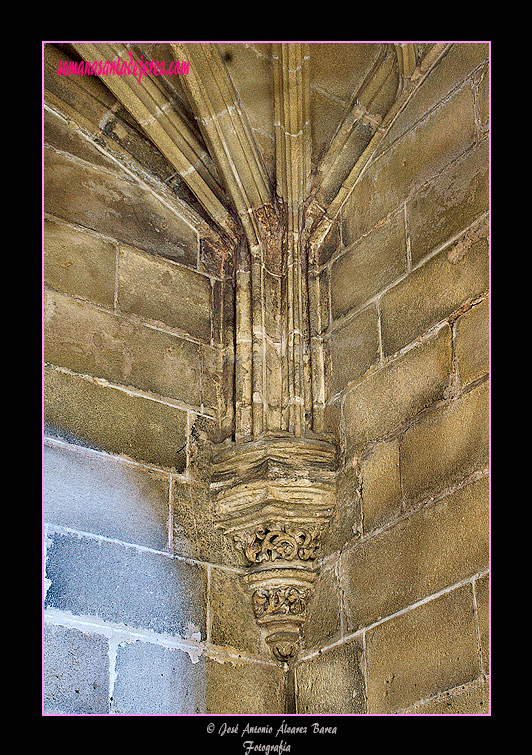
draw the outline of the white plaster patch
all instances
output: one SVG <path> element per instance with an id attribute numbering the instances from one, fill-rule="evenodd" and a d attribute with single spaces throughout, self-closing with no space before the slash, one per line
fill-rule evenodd
<path id="1" fill-rule="evenodd" d="M 44 612 L 43 619 L 49 623 L 74 628 L 87 633 L 99 634 L 107 637 L 110 643 L 109 651 L 111 663 L 116 656 L 116 652 L 119 646 L 139 641 L 147 643 L 161 645 L 170 649 L 178 649 L 189 654 L 192 663 L 197 663 L 206 650 L 198 627 L 192 624 L 187 625 L 187 632 L 190 636 L 183 637 L 159 633 L 152 630 L 130 627 L 124 624 L 113 624 L 92 616 L 75 616 L 68 612 L 57 609 L 47 608 Z"/>

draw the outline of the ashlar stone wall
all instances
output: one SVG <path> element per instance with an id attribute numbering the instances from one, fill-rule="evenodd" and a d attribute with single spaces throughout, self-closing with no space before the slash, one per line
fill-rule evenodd
<path id="1" fill-rule="evenodd" d="M 307 632 L 307 646 L 296 669 L 298 711 L 332 713 L 482 713 L 488 711 L 488 498 L 489 370 L 488 149 L 488 45 L 457 43 L 432 71 L 401 112 L 349 196 L 322 247 L 321 276 L 326 327 L 323 333 L 328 349 L 328 428 L 335 433 L 343 455 L 338 477 L 338 512 L 331 529 Z"/>
<path id="2" fill-rule="evenodd" d="M 44 697 L 46 714 L 284 713 L 289 688 L 298 714 L 484 713 L 488 711 L 489 523 L 489 462 L 488 45 L 454 43 L 407 102 L 347 196 L 321 248 L 318 269 L 323 343 L 326 357 L 325 430 L 335 436 L 340 462 L 336 476 L 336 510 L 323 543 L 319 573 L 291 686 L 284 667 L 265 650 L 231 543 L 216 526 L 209 489 L 211 444 L 229 438 L 233 421 L 233 274 L 230 255 L 184 190 L 172 190 L 172 171 L 96 77 L 58 77 L 53 47 L 45 60 L 44 383 Z"/>
<path id="3" fill-rule="evenodd" d="M 222 534 L 213 527 L 206 466 L 209 443 L 224 436 L 228 386 L 224 317 L 231 308 L 232 286 L 227 284 L 224 256 L 205 226 L 172 196 L 163 181 L 143 179 L 142 164 L 135 161 L 149 146 L 119 116 L 96 79 L 55 77 L 52 65 L 45 96 L 44 317 L 44 402 L 45 436 L 43 462 L 45 561 L 44 644 L 44 709 L 46 714 L 108 714 L 253 713 L 283 710 L 284 670 L 259 652 L 258 632 L 249 603 L 239 598 L 239 575 Z M 114 137 L 107 142 L 93 137 L 105 117 L 111 118 L 128 151 Z"/>

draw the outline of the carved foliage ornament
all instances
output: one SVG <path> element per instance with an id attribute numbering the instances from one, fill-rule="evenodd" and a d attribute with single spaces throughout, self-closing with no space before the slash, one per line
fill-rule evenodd
<path id="1" fill-rule="evenodd" d="M 287 525 L 269 525 L 261 526 L 253 532 L 235 535 L 234 538 L 237 548 L 242 551 L 250 563 L 257 564 L 267 561 L 274 561 L 279 558 L 290 561 L 296 559 L 305 561 L 314 559 L 319 545 L 317 533 L 298 527 L 291 528 Z"/>
<path id="2" fill-rule="evenodd" d="M 310 590 L 300 588 L 293 586 L 288 586 L 270 589 L 260 588 L 253 593 L 252 600 L 254 612 L 257 618 L 263 618 L 272 615 L 293 615 L 297 616 L 303 614 L 310 597 Z"/>

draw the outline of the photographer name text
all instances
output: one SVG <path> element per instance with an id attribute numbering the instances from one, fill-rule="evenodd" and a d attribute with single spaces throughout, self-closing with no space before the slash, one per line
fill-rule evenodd
<path id="1" fill-rule="evenodd" d="M 224 721 L 216 730 L 215 724 L 211 723 L 207 726 L 207 731 L 222 736 L 238 735 L 242 738 L 247 737 L 242 743 L 244 754 L 249 755 L 258 752 L 268 755 L 280 755 L 291 752 L 291 745 L 282 739 L 274 744 L 266 744 L 262 742 L 257 742 L 249 737 L 255 735 L 272 735 L 277 739 L 283 735 L 333 735 L 337 734 L 337 726 L 325 726 L 317 722 L 302 726 L 291 726 L 283 719 L 282 723 L 276 728 L 272 725 L 254 725 L 247 723 L 241 728 L 239 723 L 231 725 Z"/>

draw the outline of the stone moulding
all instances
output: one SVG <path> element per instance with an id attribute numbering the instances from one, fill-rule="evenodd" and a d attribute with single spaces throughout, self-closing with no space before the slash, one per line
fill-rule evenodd
<path id="1" fill-rule="evenodd" d="M 321 539 L 333 513 L 335 505 L 336 449 L 331 443 L 322 439 L 277 435 L 252 441 L 229 444 L 216 450 L 213 457 L 211 488 L 214 498 L 217 524 L 234 543 L 235 552 L 245 563 L 247 571 L 243 579 L 250 593 L 251 606 L 266 643 L 279 661 L 290 661 L 296 654 L 318 570 L 316 565 Z"/>

